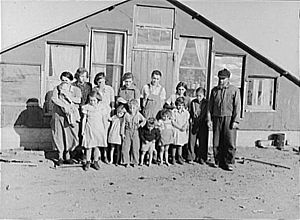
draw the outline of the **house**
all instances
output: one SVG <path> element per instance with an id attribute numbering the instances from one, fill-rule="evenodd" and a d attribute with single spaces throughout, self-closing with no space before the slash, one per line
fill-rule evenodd
<path id="1" fill-rule="evenodd" d="M 300 81 L 294 74 L 290 73 L 202 16 L 192 9 L 176 0 L 128 0 L 113 5 L 42 34 L 5 50 L 1 51 L 1 119 L 2 149 L 23 146 L 30 149 L 51 149 L 51 133 L 49 127 L 51 116 L 51 91 L 59 82 L 60 72 L 67 70 L 74 73 L 77 68 L 81 66 L 85 67 L 89 70 L 91 83 L 96 73 L 105 70 L 108 83 L 117 91 L 121 83 L 120 79 L 123 73 L 130 71 L 135 75 L 135 82 L 139 88 L 149 81 L 151 72 L 155 69 L 159 69 L 163 74 L 161 82 L 167 90 L 167 97 L 173 92 L 178 81 L 185 81 L 188 85 L 188 91 L 191 96 L 198 86 L 204 86 L 209 92 L 217 83 L 217 72 L 223 68 L 228 68 L 232 72 L 231 82 L 239 88 L 242 102 L 240 130 L 238 134 L 238 146 L 253 146 L 255 141 L 259 139 L 266 139 L 274 133 L 284 133 L 287 141 L 293 145 L 300 145 L 300 129 L 299 117 L 300 108 L 299 91 Z"/>

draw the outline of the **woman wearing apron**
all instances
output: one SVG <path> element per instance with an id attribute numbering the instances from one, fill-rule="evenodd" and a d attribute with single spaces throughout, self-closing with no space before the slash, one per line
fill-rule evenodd
<path id="1" fill-rule="evenodd" d="M 159 70 L 154 70 L 151 75 L 151 81 L 150 83 L 145 85 L 142 90 L 142 108 L 143 106 L 142 112 L 145 118 L 147 119 L 151 117 L 157 118 L 156 117 L 158 112 L 162 109 L 164 102 L 166 98 L 166 92 L 164 88 L 159 84 L 162 74 Z"/>

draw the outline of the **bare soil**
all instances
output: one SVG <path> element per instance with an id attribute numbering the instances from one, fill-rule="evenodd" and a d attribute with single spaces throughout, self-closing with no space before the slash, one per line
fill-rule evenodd
<path id="1" fill-rule="evenodd" d="M 150 167 L 133 167 L 127 168 L 111 165 L 101 164 L 101 169 L 98 171 L 91 169 L 86 172 L 79 167 L 67 168 L 54 168 L 52 161 L 45 159 L 42 152 L 13 151 L 0 153 L 0 158 L 4 158 L 29 160 L 37 165 L 36 167 L 13 163 L 1 163 L 1 206 L 0 218 L 117 218 L 214 218 L 239 219 L 252 218 L 259 219 L 266 218 L 300 219 L 300 213 L 299 201 L 300 195 L 299 188 L 299 156 L 290 146 L 281 151 L 271 147 L 266 149 L 250 147 L 239 147 L 237 153 L 237 157 L 245 157 L 283 165 L 292 168 L 288 169 L 249 161 L 238 161 L 233 172 L 211 167 L 207 165 L 193 164 L 175 165 L 170 167 L 154 165 Z"/>

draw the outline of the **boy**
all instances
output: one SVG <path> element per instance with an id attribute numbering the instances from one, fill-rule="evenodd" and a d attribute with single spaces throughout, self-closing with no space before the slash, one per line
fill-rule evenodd
<path id="1" fill-rule="evenodd" d="M 155 148 L 155 144 L 160 138 L 160 132 L 158 128 L 155 128 L 155 118 L 152 117 L 147 120 L 147 124 L 141 129 L 140 136 L 142 144 L 141 151 L 142 152 L 141 157 L 140 164 L 138 165 L 142 166 L 144 161 L 144 157 L 147 152 L 149 153 L 149 161 L 148 166 L 151 166 L 154 152 L 156 152 Z"/>
<path id="2" fill-rule="evenodd" d="M 120 132 L 123 140 L 122 151 L 121 150 L 122 156 L 122 161 L 125 167 L 127 167 L 130 162 L 130 151 L 131 153 L 132 165 L 133 167 L 138 164 L 140 142 L 138 129 L 146 123 L 145 119 L 138 110 L 139 110 L 139 104 L 137 100 L 133 99 L 131 100 L 130 100 L 128 104 L 129 108 L 129 112 L 127 112 L 124 116 L 123 122 L 121 126 L 121 130 Z"/>

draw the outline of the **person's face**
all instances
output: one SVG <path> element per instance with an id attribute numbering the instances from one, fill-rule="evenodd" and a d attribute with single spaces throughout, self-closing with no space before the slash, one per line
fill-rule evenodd
<path id="1" fill-rule="evenodd" d="M 106 84 L 105 83 L 105 78 L 103 77 L 101 78 L 99 78 L 97 82 L 97 84 L 98 86 Z"/>
<path id="2" fill-rule="evenodd" d="M 151 79 L 151 84 L 155 86 L 158 85 L 161 77 L 158 75 L 154 74 Z"/>
<path id="3" fill-rule="evenodd" d="M 124 115 L 124 111 L 121 111 L 117 112 L 117 117 L 122 118 Z"/>
<path id="4" fill-rule="evenodd" d="M 178 110 L 180 111 L 184 110 L 185 107 L 184 104 L 178 104 L 177 107 Z"/>
<path id="5" fill-rule="evenodd" d="M 179 87 L 177 90 L 178 95 L 180 96 L 184 96 L 184 94 L 186 91 L 187 90 L 183 87 Z"/>
<path id="6" fill-rule="evenodd" d="M 150 131 L 151 130 L 155 127 L 154 126 L 153 124 L 149 124 L 148 122 L 147 127 Z"/>
<path id="7" fill-rule="evenodd" d="M 204 98 L 204 94 L 202 92 L 198 92 L 196 95 L 198 101 L 201 102 L 203 99 Z"/>
<path id="8" fill-rule="evenodd" d="M 228 84 L 229 80 L 229 78 L 219 78 L 218 85 L 220 86 L 224 86 Z"/>
<path id="9" fill-rule="evenodd" d="M 87 78 L 87 73 L 86 72 L 84 73 L 79 75 L 78 80 L 79 83 L 85 83 L 87 81 L 88 77 Z"/>
<path id="10" fill-rule="evenodd" d="M 129 108 L 130 112 L 132 113 L 136 113 L 138 110 L 138 106 L 134 105 L 130 105 Z"/>
<path id="11" fill-rule="evenodd" d="M 89 100 L 90 105 L 95 106 L 98 102 L 97 98 L 95 97 L 90 97 Z"/>
<path id="12" fill-rule="evenodd" d="M 61 77 L 61 82 L 64 84 L 70 84 L 71 82 L 72 81 L 68 78 L 64 76 Z"/>
<path id="13" fill-rule="evenodd" d="M 127 78 L 129 79 L 124 80 L 124 85 L 127 89 L 128 88 L 132 85 L 133 81 L 133 79 L 131 78 Z"/>

